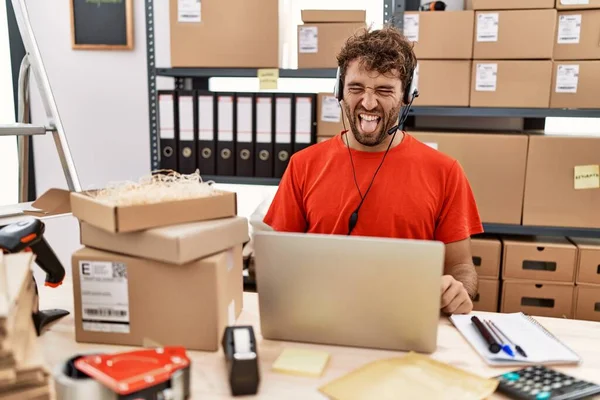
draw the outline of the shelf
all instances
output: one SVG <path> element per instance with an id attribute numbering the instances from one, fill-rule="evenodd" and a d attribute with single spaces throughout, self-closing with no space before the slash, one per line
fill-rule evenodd
<path id="1" fill-rule="evenodd" d="M 279 184 L 280 180 L 279 178 L 248 177 L 230 176 L 222 176 L 206 175 L 202 175 L 202 179 L 204 182 L 209 181 L 213 181 L 217 184 L 233 184 L 256 185 L 260 185 L 275 186 Z"/>
<path id="2" fill-rule="evenodd" d="M 483 223 L 485 234 L 515 235 L 544 236 L 566 236 L 575 237 L 600 238 L 600 229 L 577 228 L 563 227 L 530 226 Z"/>
<path id="3" fill-rule="evenodd" d="M 223 77 L 245 77 L 258 78 L 258 68 L 156 68 L 156 75 L 161 76 L 184 78 L 200 78 Z M 279 69 L 279 78 L 336 78 L 336 68 L 319 68 L 317 69 Z"/>

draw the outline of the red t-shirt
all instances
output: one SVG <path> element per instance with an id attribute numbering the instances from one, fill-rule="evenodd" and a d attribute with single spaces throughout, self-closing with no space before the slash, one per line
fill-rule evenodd
<path id="1" fill-rule="evenodd" d="M 351 235 L 433 240 L 449 243 L 461 240 L 483 231 L 478 211 L 471 188 L 462 168 L 457 161 L 419 141 L 406 132 L 402 142 L 390 150 L 359 212 L 359 219 Z M 277 192 L 263 221 L 276 231 L 347 235 L 350 216 L 356 209 L 361 200 L 354 181 L 349 151 L 343 133 L 328 140 L 311 146 L 293 155 L 282 178 Z M 385 152 L 366 152 L 351 150 L 358 184 L 363 196 Z"/>

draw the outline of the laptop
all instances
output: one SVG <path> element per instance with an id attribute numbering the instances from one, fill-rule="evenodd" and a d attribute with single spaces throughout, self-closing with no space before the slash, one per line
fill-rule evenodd
<path id="1" fill-rule="evenodd" d="M 262 337 L 266 339 L 425 353 L 432 353 L 436 350 L 441 296 L 441 278 L 443 271 L 445 248 L 441 242 L 385 238 L 261 231 L 254 234 L 254 246 L 256 277 Z"/>

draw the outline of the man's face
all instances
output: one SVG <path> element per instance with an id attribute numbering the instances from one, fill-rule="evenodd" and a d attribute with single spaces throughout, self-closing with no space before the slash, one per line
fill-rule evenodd
<path id="1" fill-rule="evenodd" d="M 358 60 L 353 60 L 349 64 L 345 74 L 343 106 L 347 115 L 353 135 L 360 144 L 371 147 L 381 144 L 387 136 L 387 131 L 396 124 L 402 104 L 402 85 L 396 70 L 384 75 L 374 71 L 368 71 L 361 67 Z"/>

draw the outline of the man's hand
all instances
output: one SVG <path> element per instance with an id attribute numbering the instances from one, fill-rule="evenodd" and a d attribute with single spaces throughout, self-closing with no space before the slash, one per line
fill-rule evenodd
<path id="1" fill-rule="evenodd" d="M 473 305 L 468 293 L 463 284 L 463 283 L 455 279 L 450 275 L 442 275 L 441 292 L 441 309 L 444 313 L 451 314 L 466 314 L 472 311 Z"/>

